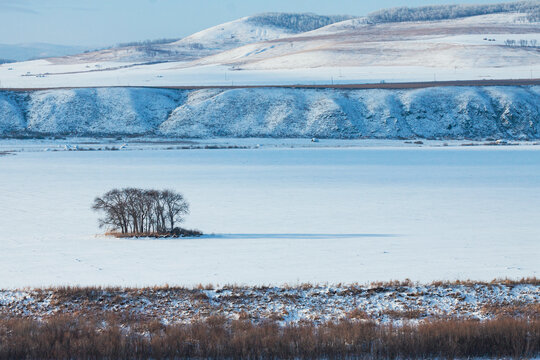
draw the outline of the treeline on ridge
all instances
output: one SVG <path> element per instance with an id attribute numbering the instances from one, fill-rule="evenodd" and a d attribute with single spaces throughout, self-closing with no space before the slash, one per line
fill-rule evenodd
<path id="1" fill-rule="evenodd" d="M 540 2 L 536 1 L 520 1 L 507 3 L 476 5 L 451 5 L 425 6 L 412 8 L 406 7 L 399 7 L 381 10 L 369 14 L 366 22 L 373 23 L 407 22 L 418 21 L 429 21 L 453 19 L 474 16 L 500 13 L 517 12 L 527 14 L 527 21 L 540 21 Z"/>

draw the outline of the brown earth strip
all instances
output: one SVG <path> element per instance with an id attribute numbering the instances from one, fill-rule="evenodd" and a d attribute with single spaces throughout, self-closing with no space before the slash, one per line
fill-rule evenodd
<path id="1" fill-rule="evenodd" d="M 490 80 L 466 80 L 448 81 L 426 82 L 381 83 L 359 84 L 332 84 L 310 85 L 250 85 L 228 86 L 132 86 L 111 86 L 67 87 L 45 88 L 2 88 L 0 91 L 8 91 L 23 92 L 47 90 L 60 90 L 86 88 L 145 88 L 168 89 L 190 90 L 213 89 L 242 89 L 271 88 L 326 89 L 415 89 L 435 87 L 472 86 L 533 86 L 540 85 L 540 77 L 533 79 L 512 79 Z"/>

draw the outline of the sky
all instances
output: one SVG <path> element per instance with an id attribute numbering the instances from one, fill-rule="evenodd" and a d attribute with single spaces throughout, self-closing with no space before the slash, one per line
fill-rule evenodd
<path id="1" fill-rule="evenodd" d="M 382 8 L 401 6 L 416 6 L 455 3 L 495 3 L 501 1 L 485 0 L 385 0 L 370 1 L 358 0 L 210 0 L 0 0 L 0 44 L 43 43 L 84 46 L 90 48 L 94 48 L 132 41 L 167 38 L 180 38 L 212 26 L 242 17 L 264 12 L 311 12 L 319 14 L 342 14 L 362 16 Z"/>

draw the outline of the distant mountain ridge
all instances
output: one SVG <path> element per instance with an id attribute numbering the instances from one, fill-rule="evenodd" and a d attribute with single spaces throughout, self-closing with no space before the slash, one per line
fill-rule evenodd
<path id="1" fill-rule="evenodd" d="M 513 12 L 526 13 L 528 21 L 540 21 L 540 1 L 519 1 L 506 3 L 473 5 L 475 4 L 455 5 L 439 5 L 416 7 L 398 7 L 380 10 L 372 13 L 366 17 L 366 21 L 373 24 L 382 23 L 402 22 L 425 21 L 447 20 L 474 16 Z"/>
<path id="2" fill-rule="evenodd" d="M 73 55 L 84 51 L 88 49 L 87 47 L 77 46 L 71 46 L 51 44 L 41 43 L 29 43 L 27 44 L 0 44 L 0 58 L 3 59 L 17 61 L 25 61 L 35 59 Z"/>

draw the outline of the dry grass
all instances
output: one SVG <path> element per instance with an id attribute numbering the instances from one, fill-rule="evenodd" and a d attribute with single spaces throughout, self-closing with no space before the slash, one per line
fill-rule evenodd
<path id="1" fill-rule="evenodd" d="M 540 355 L 540 305 L 534 301 L 503 301 L 482 303 L 475 311 L 484 315 L 484 320 L 461 316 L 473 310 L 462 307 L 460 293 L 447 288 L 440 293 L 458 300 L 456 313 L 434 315 L 426 312 L 430 307 L 416 308 L 417 297 L 430 292 L 430 288 L 407 292 L 405 288 L 419 285 L 408 280 L 372 284 L 368 286 L 352 285 L 323 286 L 307 284 L 281 287 L 253 287 L 201 285 L 194 288 L 163 286 L 141 288 L 63 287 L 33 290 L 12 304 L 0 305 L 0 359 L 134 359 L 143 358 L 164 359 L 187 358 L 370 358 L 464 358 L 477 357 L 500 358 L 528 358 Z M 484 286 L 498 293 L 500 289 L 491 287 L 504 285 L 514 292 L 523 290 L 512 287 L 520 285 L 539 285 L 538 278 L 517 280 L 496 280 L 484 283 L 468 281 L 433 283 L 430 287 L 466 286 L 468 291 Z M 283 321 L 299 309 L 300 291 L 309 291 L 309 304 L 320 303 L 323 308 L 312 308 L 313 315 L 298 322 Z M 360 299 L 370 299 L 370 296 L 401 299 L 399 310 L 368 311 Z M 322 317 L 325 309 L 332 306 L 330 300 L 351 294 L 350 304 L 341 308 L 345 317 Z M 49 305 L 45 308 L 29 304 L 31 297 Z M 382 315 L 391 321 L 376 321 Z M 265 310 L 259 306 L 273 304 Z M 534 294 L 535 289 L 527 290 L 527 294 Z M 405 305 L 408 298 L 412 307 Z M 56 311 L 48 311 L 56 305 Z"/>
<path id="2" fill-rule="evenodd" d="M 381 310 L 381 315 L 385 315 L 392 319 L 397 320 L 402 319 L 407 320 L 411 320 L 420 319 L 424 317 L 425 317 L 425 313 L 421 310 L 416 309 L 412 310 L 413 309 L 401 310 L 395 310 L 387 309 L 382 311 Z"/>
<path id="3" fill-rule="evenodd" d="M 142 358 L 165 359 L 188 358 L 274 359 L 279 358 L 411 358 L 416 359 L 437 357 L 441 358 L 500 357 L 530 358 L 540 354 L 540 320 L 499 319 L 484 322 L 472 321 L 438 321 L 423 323 L 417 326 L 403 326 L 398 328 L 387 325 L 377 325 L 372 322 L 352 322 L 348 320 L 316 326 L 311 323 L 281 326 L 274 322 L 258 324 L 242 320 L 229 322 L 224 317 L 214 316 L 205 321 L 188 324 L 166 325 L 156 321 L 140 321 L 124 319 L 116 315 L 100 317 L 79 317 L 75 315 L 61 315 L 42 321 L 23 319 L 0 320 L 0 359 L 95 359 L 99 358 L 116 359 L 137 359 Z"/>
<path id="4" fill-rule="evenodd" d="M 371 316 L 366 312 L 358 308 L 355 309 L 351 311 L 346 314 L 347 318 L 353 320 L 371 320 Z"/>
<path id="5" fill-rule="evenodd" d="M 466 280 L 440 280 L 431 282 L 429 285 L 439 287 L 464 286 L 471 286 L 480 285 L 484 286 L 503 285 L 509 286 L 524 285 L 540 285 L 540 279 L 535 277 L 526 277 L 515 279 L 505 278 L 497 278 L 490 281 Z M 424 285 L 409 279 L 403 280 L 395 280 L 374 282 L 363 285 L 373 288 L 391 288 L 408 287 L 421 286 Z M 351 284 L 355 286 L 363 286 L 360 284 Z"/>
<path id="6" fill-rule="evenodd" d="M 38 289 L 42 291 L 49 291 L 83 295 L 85 296 L 93 292 L 113 292 L 124 291 L 128 292 L 137 291 L 178 291 L 211 290 L 217 289 L 228 290 L 267 290 L 272 288 L 268 286 L 256 286 L 252 287 L 233 284 L 216 285 L 212 284 L 199 284 L 193 288 L 189 288 L 180 286 L 171 286 L 167 285 L 139 288 L 105 287 L 96 286 L 86 287 L 67 286 L 44 288 Z M 441 287 L 464 286 L 492 286 L 503 285 L 508 286 L 527 285 L 540 286 L 540 278 L 532 277 L 516 279 L 502 278 L 504 279 L 494 279 L 488 282 L 471 280 L 439 281 L 434 281 L 426 285 L 429 286 Z M 332 287 L 345 287 L 347 291 L 353 292 L 369 290 L 374 291 L 381 291 L 385 289 L 394 289 L 404 287 L 426 286 L 425 285 L 405 278 L 405 280 L 395 280 L 384 282 L 373 282 L 365 284 L 356 283 L 348 284 L 336 284 Z M 301 283 L 303 284 L 292 285 L 286 284 L 278 287 L 285 290 L 308 290 L 321 287 L 327 287 L 327 284 L 323 284 Z"/>
<path id="7" fill-rule="evenodd" d="M 510 317 L 514 318 L 519 317 L 527 318 L 536 320 L 540 320 L 540 303 L 536 303 L 514 302 L 515 303 L 502 304 L 489 304 L 483 305 L 481 311 L 486 315 L 499 318 L 504 317 Z"/>
<path id="8" fill-rule="evenodd" d="M 469 280 L 441 281 L 435 281 L 430 284 L 433 286 L 441 286 L 445 287 L 462 285 L 463 286 L 470 286 L 481 285 L 485 286 L 502 285 L 510 286 L 523 285 L 533 285 L 537 286 L 540 285 L 540 279 L 535 277 L 527 277 L 519 279 L 499 278 L 493 280 L 489 282 Z"/>
<path id="9" fill-rule="evenodd" d="M 172 323 L 204 320 L 213 314 L 221 314 L 231 320 L 247 318 L 256 323 L 267 321 L 293 322 L 306 320 L 318 323 L 344 318 L 359 321 L 369 320 L 394 323 L 440 319 L 489 319 L 508 317 L 538 320 L 540 312 L 538 285 L 513 287 L 538 282 L 537 278 L 518 280 L 503 280 L 504 285 L 494 282 L 481 284 L 470 282 L 458 282 L 423 286 L 404 286 L 410 282 L 373 283 L 369 286 L 353 285 L 317 285 L 305 284 L 282 287 L 243 287 L 235 285 L 218 286 L 201 284 L 193 288 L 175 287 L 167 285 L 141 288 L 97 287 L 61 287 L 42 289 L 26 289 L 17 294 L 5 290 L 6 299 L 0 307 L 0 317 L 9 318 L 23 317 L 37 319 L 42 319 L 61 314 L 71 314 L 76 313 L 88 316 L 110 312 L 119 312 Z"/>

